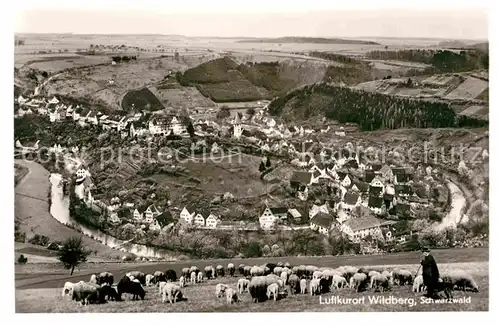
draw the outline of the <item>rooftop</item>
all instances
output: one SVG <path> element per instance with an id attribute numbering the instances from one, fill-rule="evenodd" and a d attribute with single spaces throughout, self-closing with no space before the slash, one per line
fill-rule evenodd
<path id="1" fill-rule="evenodd" d="M 315 215 L 312 218 L 310 222 L 319 226 L 326 228 L 330 228 L 330 227 L 334 220 L 333 216 L 329 214 L 327 214 L 323 212 L 320 212 Z"/>

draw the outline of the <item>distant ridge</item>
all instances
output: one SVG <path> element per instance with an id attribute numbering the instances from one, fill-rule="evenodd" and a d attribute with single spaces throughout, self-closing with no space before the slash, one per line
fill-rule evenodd
<path id="1" fill-rule="evenodd" d="M 381 44 L 373 41 L 359 40 L 348 39 L 334 38 L 310 37 L 281 37 L 277 38 L 258 38 L 248 39 L 237 41 L 239 43 L 304 43 L 327 44 L 358 44 L 375 45 L 379 45 Z"/>

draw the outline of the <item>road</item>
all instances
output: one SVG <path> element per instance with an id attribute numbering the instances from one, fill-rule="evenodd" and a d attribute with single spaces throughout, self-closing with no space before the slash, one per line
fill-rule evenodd
<path id="1" fill-rule="evenodd" d="M 61 272 L 16 273 L 15 282 L 16 289 L 54 288 L 61 287 L 66 281 L 75 282 L 89 279 L 92 273 L 102 272 L 105 268 L 115 276 L 115 282 L 121 278 L 127 271 L 138 270 L 145 273 L 152 273 L 157 270 L 164 271 L 168 269 L 174 269 L 179 277 L 182 268 L 195 265 L 202 269 L 209 264 L 215 266 L 219 264 L 226 266 L 230 262 L 234 263 L 236 267 L 242 263 L 250 265 L 259 265 L 269 262 L 288 262 L 293 265 L 308 264 L 319 266 L 328 266 L 333 268 L 344 265 L 363 266 L 385 265 L 418 264 L 420 260 L 420 252 L 405 252 L 401 253 L 371 256 L 367 255 L 335 257 L 331 256 L 323 257 L 285 257 L 238 259 L 214 259 L 193 261 L 163 262 L 158 263 L 132 264 L 123 263 L 109 264 L 104 267 L 98 264 L 82 273 L 75 272 L 73 276 L 61 269 Z M 433 250 L 433 255 L 439 264 L 458 262 L 488 262 L 489 258 L 488 248 L 472 248 Z"/>

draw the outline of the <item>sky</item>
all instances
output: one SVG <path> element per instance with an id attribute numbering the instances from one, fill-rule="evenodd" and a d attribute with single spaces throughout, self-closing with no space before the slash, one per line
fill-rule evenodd
<path id="1" fill-rule="evenodd" d="M 89 34 L 173 34 L 189 36 L 252 37 L 304 36 L 317 37 L 408 37 L 470 39 L 488 39 L 488 10 L 471 6 L 470 0 L 466 6 L 460 5 L 463 1 L 455 1 L 453 6 L 429 8 L 424 7 L 425 0 L 415 2 L 409 1 L 412 5 L 402 8 L 387 7 L 383 8 L 373 6 L 373 2 L 350 0 L 351 4 L 358 3 L 362 6 L 333 6 L 319 0 L 302 1 L 307 7 L 294 5 L 292 1 L 286 6 L 270 1 L 254 0 L 249 2 L 253 6 L 239 7 L 234 5 L 235 1 L 227 2 L 216 0 L 201 2 L 191 0 L 159 2 L 155 0 L 129 1 L 119 1 L 120 6 L 104 0 L 97 2 L 89 0 L 83 3 L 78 1 L 64 2 L 44 0 L 21 8 L 17 11 L 15 33 L 66 33 Z"/>

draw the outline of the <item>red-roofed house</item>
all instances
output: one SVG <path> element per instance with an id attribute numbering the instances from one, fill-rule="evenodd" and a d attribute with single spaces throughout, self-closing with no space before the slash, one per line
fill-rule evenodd
<path id="1" fill-rule="evenodd" d="M 344 196 L 344 198 L 341 204 L 342 209 L 349 211 L 352 211 L 353 209 L 361 204 L 361 197 L 359 193 L 357 192 L 352 191 L 348 191 Z"/>

